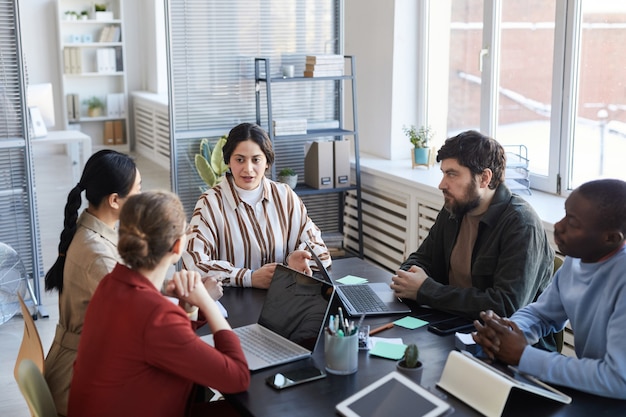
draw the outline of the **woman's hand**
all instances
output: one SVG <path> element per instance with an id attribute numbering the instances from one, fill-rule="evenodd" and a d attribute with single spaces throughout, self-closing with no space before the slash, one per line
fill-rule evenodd
<path id="1" fill-rule="evenodd" d="M 287 262 L 288 266 L 295 270 L 300 271 L 308 275 L 312 275 L 312 271 L 309 265 L 309 261 L 310 261 L 312 257 L 310 253 L 306 250 L 296 250 L 288 255 Z"/>
<path id="2" fill-rule="evenodd" d="M 198 306 L 204 302 L 205 303 L 210 296 L 206 289 L 198 272 L 194 271 L 180 270 L 182 271 L 175 272 L 171 280 L 167 284 L 165 288 L 165 295 L 176 297 L 176 298 L 194 306 Z"/>
<path id="3" fill-rule="evenodd" d="M 262 266 L 258 269 L 253 271 L 251 275 L 251 279 L 252 287 L 258 288 L 265 289 L 269 288 L 276 266 L 276 263 L 269 263 Z"/>
<path id="4" fill-rule="evenodd" d="M 223 286 L 221 278 L 210 275 L 208 276 L 202 277 L 202 281 L 209 295 L 212 299 L 216 301 L 220 299 L 223 295 Z"/>

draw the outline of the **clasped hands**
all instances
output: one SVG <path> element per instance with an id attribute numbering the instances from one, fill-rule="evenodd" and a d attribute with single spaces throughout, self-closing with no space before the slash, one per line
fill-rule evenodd
<path id="1" fill-rule="evenodd" d="M 201 277 L 199 273 L 195 271 L 180 270 L 174 273 L 171 279 L 165 284 L 164 291 L 165 295 L 177 298 L 193 306 L 198 306 L 200 302 L 209 298 L 213 300 L 219 300 L 223 295 L 223 288 L 221 280 L 213 276 L 209 276 Z"/>
<path id="2" fill-rule="evenodd" d="M 522 354 L 525 348 L 528 344 L 524 335 L 515 322 L 508 319 L 500 317 L 493 311 L 489 310 L 480 312 L 480 317 L 483 323 L 478 320 L 473 321 L 477 332 L 472 333 L 473 340 L 482 347 L 483 351 L 492 359 L 497 359 L 511 365 L 518 365 Z"/>

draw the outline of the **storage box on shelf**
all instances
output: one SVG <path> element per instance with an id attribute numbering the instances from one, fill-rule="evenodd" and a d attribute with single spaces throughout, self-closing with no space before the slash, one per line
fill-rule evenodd
<path id="1" fill-rule="evenodd" d="M 345 254 L 344 249 L 349 249 L 363 257 L 363 238 L 361 222 L 361 206 L 360 174 L 356 104 L 355 58 L 351 56 L 340 56 L 342 68 L 333 75 L 284 77 L 280 65 L 272 69 L 269 58 L 255 58 L 256 119 L 258 124 L 266 129 L 272 141 L 276 158 L 270 175 L 275 179 L 278 171 L 285 166 L 289 166 L 299 173 L 299 179 L 304 183 L 299 183 L 295 190 L 305 203 L 310 216 L 326 236 L 336 232 L 345 239 L 342 246 L 334 239 L 332 243 L 336 253 Z M 334 120 L 320 119 L 320 110 L 315 118 L 307 114 L 313 106 L 305 97 L 331 97 L 335 99 Z M 344 216 L 347 191 L 356 194 L 357 236 L 344 233 Z M 272 103 L 272 96 L 281 85 L 285 89 L 285 83 L 289 84 L 287 94 L 298 97 L 299 108 L 295 111 L 282 103 Z M 351 106 L 345 105 L 346 112 L 351 112 L 353 129 L 345 128 L 345 117 L 342 104 L 344 90 L 351 91 Z M 350 177 L 350 153 L 354 158 L 354 177 Z M 322 176 L 322 170 L 329 173 Z M 343 71 L 343 63 L 348 71 Z M 329 140 L 331 147 L 325 146 Z M 319 154 L 309 154 L 313 151 Z"/>
<path id="2" fill-rule="evenodd" d="M 64 115 L 66 129 L 77 129 L 86 133 L 92 138 L 94 147 L 114 147 L 125 152 L 130 149 L 127 133 L 128 119 L 127 83 L 125 67 L 125 47 L 123 13 L 123 0 L 110 0 L 106 2 L 107 10 L 95 12 L 94 2 L 87 0 L 57 0 L 57 15 L 60 58 Z"/>

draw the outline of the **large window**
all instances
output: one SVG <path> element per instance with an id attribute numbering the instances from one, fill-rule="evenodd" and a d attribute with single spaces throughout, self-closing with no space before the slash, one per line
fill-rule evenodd
<path id="1" fill-rule="evenodd" d="M 626 52 L 619 42 L 626 37 L 626 2 L 618 0 L 504 0 L 500 1 L 454 0 L 447 6 L 450 10 L 448 22 L 431 22 L 431 27 L 450 31 L 449 57 L 450 55 L 447 132 L 448 137 L 466 129 L 477 129 L 496 138 L 504 145 L 524 145 L 528 151 L 531 187 L 547 191 L 564 193 L 591 179 L 606 177 L 626 179 L 626 171 L 620 165 L 626 150 L 626 89 L 624 83 Z M 436 42 L 438 36 L 431 36 L 431 47 L 442 48 Z M 437 7 L 438 2 L 432 2 L 430 7 Z"/>

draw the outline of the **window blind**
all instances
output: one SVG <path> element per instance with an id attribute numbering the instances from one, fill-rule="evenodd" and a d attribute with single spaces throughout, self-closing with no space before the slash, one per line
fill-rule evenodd
<path id="1" fill-rule="evenodd" d="M 33 182 L 32 161 L 27 140 L 24 98 L 25 80 L 19 33 L 19 17 L 17 0 L 0 0 L 0 241 L 10 246 L 18 253 L 29 275 L 35 278 L 34 288 L 36 297 L 40 300 L 39 279 L 43 274 L 41 251 L 39 246 L 36 205 Z"/>
<path id="2" fill-rule="evenodd" d="M 280 76 L 282 65 L 294 65 L 296 75 L 303 75 L 306 54 L 342 53 L 340 0 L 234 0 L 229 2 L 200 0 L 169 0 L 167 21 L 168 33 L 168 73 L 170 88 L 172 147 L 172 179 L 174 191 L 180 196 L 189 216 L 201 191 L 202 184 L 193 165 L 193 156 L 197 151 L 200 139 L 206 137 L 215 140 L 240 122 L 256 122 L 255 102 L 254 57 L 270 58 L 272 76 Z M 272 92 L 273 112 L 285 118 L 305 117 L 311 121 L 336 120 L 339 109 L 338 86 L 329 85 L 326 89 L 314 88 L 311 83 L 277 85 Z M 301 158 L 302 151 L 280 149 L 281 153 Z M 266 115 L 267 108 L 263 102 L 262 114 Z M 261 124 L 267 129 L 265 118 Z"/>

